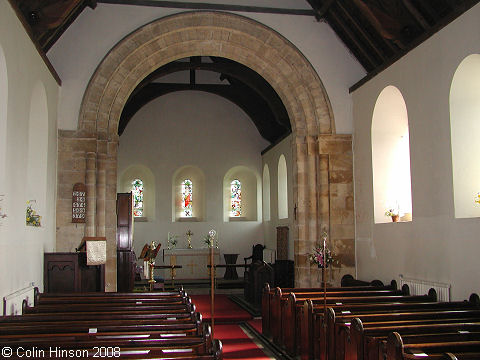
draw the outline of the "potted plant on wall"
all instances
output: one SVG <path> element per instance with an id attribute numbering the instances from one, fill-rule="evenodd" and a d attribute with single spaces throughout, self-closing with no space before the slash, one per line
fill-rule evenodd
<path id="1" fill-rule="evenodd" d="M 399 210 L 397 209 L 387 209 L 385 213 L 386 216 L 391 217 L 393 223 L 394 222 L 398 222 L 399 220 Z"/>

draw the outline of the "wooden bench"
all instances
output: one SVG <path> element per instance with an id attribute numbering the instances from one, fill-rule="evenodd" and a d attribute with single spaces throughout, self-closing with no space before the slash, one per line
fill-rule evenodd
<path id="1" fill-rule="evenodd" d="M 353 359 L 359 359 L 376 358 L 380 354 L 385 354 L 385 341 L 388 334 L 394 330 L 402 334 L 421 334 L 437 332 L 442 333 L 456 331 L 480 331 L 480 323 L 449 323 L 429 325 L 430 324 L 420 325 L 402 325 L 378 326 L 374 323 L 364 323 L 358 318 L 354 318 L 351 323 L 350 330 L 351 348 L 356 353 L 349 355 Z M 472 294 L 468 302 L 446 302 L 418 304 L 401 304 L 395 305 L 396 309 L 414 306 L 418 310 L 426 309 L 469 308 L 477 308 L 480 306 L 477 294 Z"/>
<path id="2" fill-rule="evenodd" d="M 313 346 L 311 348 L 316 356 L 322 352 L 319 350 L 327 345 L 322 343 L 325 336 L 324 327 L 326 327 L 326 323 L 324 321 L 324 301 L 311 300 L 307 300 L 307 304 L 304 303 L 302 314 L 305 310 L 305 306 L 309 307 L 310 309 L 307 315 L 308 319 L 306 324 L 309 328 L 306 336 L 313 339 Z M 334 307 L 356 305 L 369 305 L 373 303 L 387 304 L 392 303 L 414 303 L 436 301 L 436 293 L 431 291 L 430 295 L 400 296 L 390 296 L 371 298 L 373 297 L 357 297 L 347 298 L 327 299 L 327 306 Z"/>
<path id="3" fill-rule="evenodd" d="M 428 355 L 428 359 L 440 359 L 457 358 L 455 353 L 466 355 L 469 353 L 474 356 L 478 356 L 480 352 L 480 340 L 462 340 L 457 336 L 452 337 L 451 340 L 441 341 L 435 341 L 435 334 L 431 337 L 426 336 L 419 338 L 420 342 L 415 341 L 415 338 L 403 338 L 396 332 L 388 334 L 387 345 L 387 360 L 419 359 L 425 359 Z M 459 355 L 461 359 L 463 355 Z"/>
<path id="4" fill-rule="evenodd" d="M 291 356 L 297 355 L 297 344 L 301 336 L 301 313 L 306 300 L 319 301 L 325 301 L 323 292 L 317 293 L 290 292 L 289 296 L 281 298 L 280 303 L 281 307 L 279 319 L 281 320 L 281 326 L 280 339 L 279 343 L 284 344 L 288 354 Z M 373 298 L 379 298 L 393 296 L 399 296 L 408 295 L 408 287 L 405 287 L 404 290 L 380 290 L 372 289 L 368 290 L 362 289 L 357 289 L 350 291 L 327 291 L 327 299 L 333 299 L 328 302 L 333 303 L 341 302 L 349 298 L 372 298 L 371 302 L 374 302 Z"/>
<path id="5" fill-rule="evenodd" d="M 430 311 L 424 310 L 404 312 L 374 313 L 339 315 L 335 315 L 333 310 L 329 309 L 327 313 L 327 340 L 328 360 L 339 359 L 344 359 L 347 354 L 356 353 L 348 339 L 350 339 L 350 324 L 354 317 L 361 319 L 363 323 L 372 322 L 379 322 L 402 325 L 409 324 L 429 324 L 451 322 L 472 321 L 476 321 L 480 320 L 480 309 L 473 309 L 451 310 L 447 309 Z"/>
<path id="6" fill-rule="evenodd" d="M 126 359 L 151 359 L 155 358 L 170 359 L 223 359 L 221 343 L 212 339 L 209 325 L 201 326 L 201 315 L 194 312 L 195 308 L 186 295 L 177 292 L 154 294 L 96 294 L 92 296 L 83 294 L 77 298 L 77 294 L 69 295 L 52 295 L 44 296 L 37 294 L 37 306 L 30 308 L 25 306 L 26 314 L 19 316 L 6 316 L 0 318 L 0 346 L 14 349 L 14 358 L 37 357 L 49 359 L 86 358 L 99 357 L 99 351 L 107 349 Z M 59 354 L 55 349 L 61 350 L 65 353 Z"/>
<path id="7" fill-rule="evenodd" d="M 390 311 L 409 310 L 416 311 L 424 309 L 467 309 L 477 307 L 480 305 L 475 299 L 474 295 L 478 298 L 477 294 L 472 294 L 470 301 L 448 302 L 432 302 L 436 299 L 434 296 L 426 302 L 398 302 L 390 303 L 380 302 L 376 303 L 374 302 L 362 304 L 328 304 L 328 306 L 338 312 L 350 311 L 354 313 L 359 311 L 363 312 L 372 311 Z M 297 354 L 301 355 L 302 359 L 308 359 L 313 357 L 314 336 L 313 335 L 313 320 L 315 315 L 319 314 L 320 319 L 316 321 L 322 321 L 324 309 L 323 304 L 314 304 L 310 299 L 304 302 L 301 314 L 300 319 L 297 319 L 297 326 L 300 330 L 301 341 L 297 339 L 297 345 L 301 345 L 297 350 Z"/>
<path id="8" fill-rule="evenodd" d="M 294 319 L 293 310 L 294 305 L 290 303 L 291 301 L 311 299 L 323 299 L 324 295 L 323 291 L 297 292 L 292 291 L 285 293 L 279 288 L 277 288 L 271 303 L 270 330 L 274 343 L 280 344 L 284 344 L 285 338 L 284 329 L 293 324 L 292 319 Z M 384 296 L 392 296 L 404 294 L 406 290 L 402 291 L 389 289 L 380 289 L 369 287 L 356 287 L 354 288 L 331 288 L 327 289 L 327 298 L 361 297 Z M 293 293 L 296 300 L 289 300 Z"/>
<path id="9" fill-rule="evenodd" d="M 319 288 L 278 288 L 271 289 L 269 284 L 267 282 L 264 286 L 262 296 L 262 334 L 267 337 L 271 337 L 272 335 L 271 329 L 276 327 L 280 324 L 275 323 L 275 319 L 279 315 L 280 309 L 280 300 L 282 297 L 286 297 L 292 292 L 317 293 L 323 290 Z M 384 286 L 380 281 L 376 280 L 371 283 L 376 285 L 364 285 L 348 287 L 343 287 L 327 288 L 327 291 L 346 291 L 365 290 L 369 289 L 374 290 L 396 290 L 397 288 L 396 282 L 393 279 L 390 285 Z"/>

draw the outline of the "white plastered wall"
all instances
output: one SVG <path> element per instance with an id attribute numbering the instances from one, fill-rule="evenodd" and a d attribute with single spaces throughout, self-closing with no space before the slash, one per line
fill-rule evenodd
<path id="1" fill-rule="evenodd" d="M 150 169 L 155 179 L 156 196 L 155 201 L 155 219 L 150 219 L 146 222 L 135 222 L 134 249 L 138 255 L 144 244 L 154 241 L 166 249 L 167 233 L 178 234 L 178 248 L 185 248 L 187 244 L 185 233 L 189 230 L 193 231 L 192 244 L 194 248 L 205 247 L 204 238 L 211 228 L 217 231 L 222 263 L 224 253 L 239 253 L 239 262 L 243 262 L 242 258 L 251 255 L 252 244 L 263 243 L 263 232 L 261 218 L 251 221 L 224 221 L 224 180 L 230 169 L 237 167 L 248 169 L 260 180 L 262 165 L 261 152 L 269 143 L 261 138 L 253 123 L 243 111 L 232 103 L 218 96 L 202 92 L 186 91 L 168 94 L 152 101 L 138 111 L 129 123 L 120 139 L 118 161 L 119 177 L 134 164 L 139 164 Z M 202 221 L 172 221 L 172 207 L 174 203 L 172 191 L 172 183 L 177 171 L 185 166 L 199 168 L 205 177 L 204 196 L 204 209 Z M 159 256 L 157 260 L 160 265 L 163 257 Z M 256 198 L 261 199 L 261 195 L 256 194 Z M 196 200 L 194 183 L 194 202 Z"/>
<path id="2" fill-rule="evenodd" d="M 178 9 L 104 4 L 98 4 L 94 10 L 86 8 L 49 51 L 48 56 L 61 78 L 63 83 L 59 108 L 60 129 L 73 130 L 77 129 L 78 115 L 83 95 L 89 80 L 99 63 L 112 47 L 131 32 L 145 24 L 162 17 L 180 12 Z M 326 23 L 317 22 L 313 16 L 302 16 L 249 13 L 238 13 L 256 20 L 270 27 L 288 39 L 301 51 L 316 70 L 328 94 L 335 118 L 336 133 L 352 133 L 352 101 L 347 89 L 366 74 L 364 70 Z M 277 2 L 274 6 L 282 6 Z"/>
<path id="3" fill-rule="evenodd" d="M 294 247 L 293 240 L 294 230 L 293 226 L 294 222 L 294 209 L 295 205 L 293 199 L 293 174 L 292 136 L 290 135 L 263 154 L 262 158 L 263 166 L 268 165 L 270 176 L 270 220 L 263 223 L 263 227 L 265 239 L 265 244 L 268 249 L 277 250 L 277 233 L 276 228 L 279 226 L 289 226 L 288 260 L 294 260 Z M 278 167 L 279 159 L 282 154 L 285 157 L 287 169 L 287 190 L 288 196 L 287 200 L 288 208 L 288 217 L 279 220 L 278 205 Z"/>
<path id="4" fill-rule="evenodd" d="M 353 93 L 354 109 L 354 169 L 355 189 L 357 272 L 359 278 L 367 280 L 377 278 L 387 282 L 401 274 L 409 277 L 452 283 L 452 295 L 454 299 L 465 299 L 473 292 L 478 292 L 478 276 L 480 265 L 478 261 L 480 224 L 479 219 L 455 219 L 453 196 L 451 143 L 450 139 L 449 96 L 452 78 L 461 61 L 467 56 L 480 51 L 480 5 L 476 5 L 466 13 L 361 87 Z M 374 224 L 373 217 L 372 173 L 370 132 L 373 111 L 378 94 L 388 85 L 396 86 L 404 97 L 408 113 L 410 137 L 413 221 L 406 223 Z M 478 155 L 471 159 L 478 161 Z"/>
<path id="5" fill-rule="evenodd" d="M 2 207 L 7 216 L 0 223 L 0 274 L 0 298 L 27 286 L 33 281 L 43 292 L 43 252 L 55 251 L 55 221 L 57 109 L 59 87 L 29 38 L 8 1 L 1 1 L 0 6 L 0 45 L 5 57 L 8 81 L 7 108 L 0 110 L 1 115 L 6 114 L 5 133 L 0 139 L 4 140 L 5 162 L 1 164 L 0 172 L 5 175 L 1 185 L 0 194 L 4 194 Z M 43 225 L 39 228 L 27 227 L 25 223 L 26 200 L 40 199 L 39 209 Z M 37 118 L 31 113 L 32 103 L 35 108 L 40 110 L 42 114 Z M 41 147 L 39 156 L 33 156 L 36 150 L 28 147 Z M 31 181 L 31 177 L 43 180 L 39 182 Z M 29 167 L 29 162 L 42 162 Z"/>

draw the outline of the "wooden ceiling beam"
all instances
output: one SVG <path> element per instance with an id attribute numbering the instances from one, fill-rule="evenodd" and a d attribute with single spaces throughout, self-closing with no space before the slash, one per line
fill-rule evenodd
<path id="1" fill-rule="evenodd" d="M 212 3 L 177 1 L 145 0 L 99 0 L 96 2 L 101 3 L 127 5 L 145 6 L 182 9 L 201 10 L 208 10 L 233 11 L 240 12 L 259 13 L 306 16 L 315 16 L 315 12 L 308 9 L 296 9 L 272 7 L 249 6 L 243 5 L 236 5 Z"/>
<path id="2" fill-rule="evenodd" d="M 375 52 L 384 62 L 386 58 L 384 54 L 378 47 L 371 38 L 372 37 L 368 34 L 366 32 L 351 15 L 339 1 L 336 6 L 340 9 L 341 13 L 340 17 L 344 17 L 349 20 L 354 27 L 357 32 L 361 34 Z M 390 42 L 385 40 L 383 37 L 378 37 L 383 40 L 381 41 L 386 44 L 390 47 L 392 51 L 396 51 L 395 50 Z"/>
<path id="3" fill-rule="evenodd" d="M 423 16 L 418 10 L 412 3 L 411 0 L 402 0 L 402 2 L 407 10 L 422 27 L 425 31 L 431 28 L 430 24 L 429 24 Z"/>
<path id="4" fill-rule="evenodd" d="M 376 68 L 379 64 L 370 54 L 359 41 L 356 35 L 349 28 L 340 18 L 336 13 L 330 10 L 329 17 L 337 23 L 342 29 L 342 30 L 349 38 L 363 56 L 370 64 L 372 68 Z"/>
<path id="5" fill-rule="evenodd" d="M 329 10 L 330 6 L 336 1 L 334 0 L 325 0 L 325 1 L 320 7 L 317 1 L 312 0 L 308 0 L 309 3 L 312 7 L 315 13 L 315 16 L 318 21 L 322 20 L 325 16 Z"/>

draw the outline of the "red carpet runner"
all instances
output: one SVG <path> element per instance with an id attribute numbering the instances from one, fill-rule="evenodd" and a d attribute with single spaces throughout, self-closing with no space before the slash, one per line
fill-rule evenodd
<path id="1" fill-rule="evenodd" d="M 242 309 L 225 295 L 216 295 L 215 300 L 215 332 L 214 337 L 222 341 L 223 349 L 224 359 L 245 359 L 266 360 L 273 359 L 266 356 L 262 350 L 252 341 L 237 323 L 251 320 L 252 316 L 247 312 Z M 210 299 L 209 295 L 191 295 L 192 301 L 196 306 L 197 310 L 201 313 L 204 321 L 208 321 L 211 319 L 210 306 Z"/>
<path id="2" fill-rule="evenodd" d="M 227 297 L 227 295 L 220 294 L 215 296 L 215 306 L 214 310 L 215 314 L 215 324 L 224 323 L 236 323 L 250 320 L 252 317 L 249 313 L 241 308 Z M 197 311 L 201 313 L 203 320 L 209 322 L 211 318 L 210 299 L 210 295 L 191 295 L 192 302 L 195 304 Z"/>

